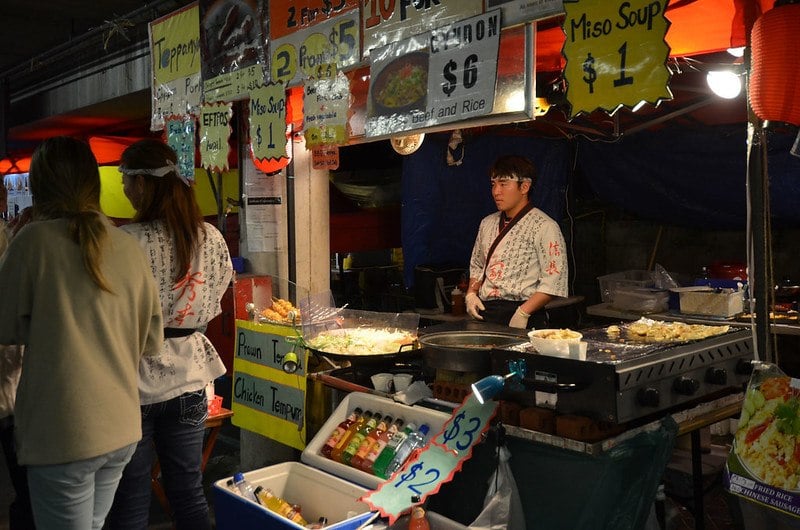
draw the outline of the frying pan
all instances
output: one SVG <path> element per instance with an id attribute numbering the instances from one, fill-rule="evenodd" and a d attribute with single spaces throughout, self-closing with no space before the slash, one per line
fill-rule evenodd
<path id="1" fill-rule="evenodd" d="M 502 348 L 527 342 L 526 338 L 512 332 L 482 330 L 478 331 L 448 331 L 429 333 L 418 338 L 422 348 L 424 362 L 428 367 L 461 372 L 467 372 L 488 373 L 491 365 L 489 351 L 494 348 Z"/>

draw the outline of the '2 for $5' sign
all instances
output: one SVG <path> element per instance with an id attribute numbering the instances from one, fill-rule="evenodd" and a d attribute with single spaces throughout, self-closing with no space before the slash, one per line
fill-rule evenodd
<path id="1" fill-rule="evenodd" d="M 672 95 L 668 87 L 669 71 L 666 66 L 670 50 L 664 39 L 669 24 L 664 15 L 668 0 L 638 0 L 610 2 L 606 0 L 564 0 L 566 15 L 563 26 L 566 37 L 563 52 L 567 60 L 565 75 L 568 84 L 567 98 L 572 108 L 572 115 L 584 112 L 589 113 L 599 108 L 612 113 L 624 105 L 632 107 L 644 100 L 654 104 L 663 99 L 671 99 Z"/>

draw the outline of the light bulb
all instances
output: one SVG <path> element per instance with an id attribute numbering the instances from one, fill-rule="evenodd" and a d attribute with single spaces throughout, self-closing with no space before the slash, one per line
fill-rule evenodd
<path id="1" fill-rule="evenodd" d="M 707 82 L 711 90 L 717 95 L 726 99 L 732 99 L 736 97 L 741 93 L 742 85 L 741 78 L 734 72 L 726 70 L 710 71 L 707 75 Z"/>

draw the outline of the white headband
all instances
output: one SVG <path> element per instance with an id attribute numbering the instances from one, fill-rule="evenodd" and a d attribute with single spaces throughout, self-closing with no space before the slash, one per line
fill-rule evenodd
<path id="1" fill-rule="evenodd" d="M 191 185 L 188 179 L 180 173 L 179 169 L 175 163 L 168 159 L 165 166 L 159 168 L 149 169 L 129 169 L 123 166 L 119 166 L 119 171 L 124 175 L 147 175 L 157 177 L 164 177 L 173 171 L 185 185 L 191 187 Z"/>

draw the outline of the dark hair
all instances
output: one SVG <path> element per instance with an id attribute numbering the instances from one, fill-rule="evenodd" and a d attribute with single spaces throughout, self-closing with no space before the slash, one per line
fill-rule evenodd
<path id="1" fill-rule="evenodd" d="M 134 217 L 133 222 L 144 222 L 163 221 L 174 242 L 177 254 L 177 268 L 174 282 L 179 281 L 188 273 L 192 258 L 199 247 L 200 233 L 205 234 L 202 214 L 193 189 L 185 184 L 174 171 L 162 177 L 143 175 L 143 194 Z M 177 156 L 172 148 L 162 141 L 155 139 L 145 139 L 134 143 L 122 153 L 121 162 L 124 167 L 130 169 L 155 169 L 165 167 L 169 162 L 177 163 Z"/>
<path id="2" fill-rule="evenodd" d="M 100 210 L 100 176 L 97 162 L 88 144 L 77 139 L 62 136 L 47 139 L 37 147 L 33 154 L 30 168 L 29 183 L 33 198 L 33 214 L 36 219 L 50 219 L 67 218 L 70 237 L 80 246 L 85 267 L 95 283 L 105 291 L 112 292 L 101 271 L 102 248 L 108 236 L 106 220 Z"/>
<path id="3" fill-rule="evenodd" d="M 490 169 L 489 174 L 491 179 L 505 177 L 520 180 L 530 179 L 532 188 L 535 185 L 537 177 L 536 169 L 532 162 L 526 157 L 514 155 L 505 155 L 498 158 Z"/>

